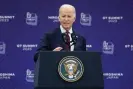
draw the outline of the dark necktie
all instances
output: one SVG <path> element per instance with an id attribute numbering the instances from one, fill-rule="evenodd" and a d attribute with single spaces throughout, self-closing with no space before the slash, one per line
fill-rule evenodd
<path id="1" fill-rule="evenodd" d="M 66 50 L 69 51 L 70 51 L 70 42 L 69 31 L 66 31 Z"/>

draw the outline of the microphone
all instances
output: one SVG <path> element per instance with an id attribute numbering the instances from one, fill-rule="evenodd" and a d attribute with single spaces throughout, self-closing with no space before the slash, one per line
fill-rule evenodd
<path id="1" fill-rule="evenodd" d="M 66 34 L 64 33 L 62 33 L 62 37 L 64 42 L 67 43 L 66 36 Z"/>
<path id="2" fill-rule="evenodd" d="M 76 44 L 78 37 L 76 34 L 73 33 L 71 34 L 73 45 Z"/>

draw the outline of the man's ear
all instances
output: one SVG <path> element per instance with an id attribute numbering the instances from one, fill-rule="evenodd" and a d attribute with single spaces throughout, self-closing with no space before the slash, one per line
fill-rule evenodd
<path id="1" fill-rule="evenodd" d="M 74 21 L 75 23 L 76 17 L 75 15 L 73 23 Z"/>
<path id="2" fill-rule="evenodd" d="M 60 21 L 60 16 L 58 16 L 58 20 Z"/>

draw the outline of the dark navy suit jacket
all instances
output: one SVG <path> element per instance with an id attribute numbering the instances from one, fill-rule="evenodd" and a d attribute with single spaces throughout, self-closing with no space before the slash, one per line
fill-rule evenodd
<path id="1" fill-rule="evenodd" d="M 43 38 L 42 38 L 40 42 L 39 47 L 37 50 L 37 52 L 34 57 L 34 61 L 36 62 L 37 60 L 39 51 L 51 51 L 57 47 L 61 47 L 64 49 L 61 51 L 65 51 L 65 42 L 64 42 L 60 28 L 55 28 L 57 29 L 53 29 L 55 30 L 49 33 L 46 33 Z M 75 45 L 74 43 L 74 51 L 86 51 L 86 41 L 84 37 L 78 34 L 73 30 L 73 33 L 77 36 L 77 40 Z"/>

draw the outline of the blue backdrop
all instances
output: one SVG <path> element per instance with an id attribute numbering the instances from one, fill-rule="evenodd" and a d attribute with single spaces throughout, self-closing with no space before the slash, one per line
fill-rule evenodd
<path id="1" fill-rule="evenodd" d="M 61 5 L 66 3 L 75 6 L 77 14 L 76 21 L 73 27 L 87 39 L 87 43 L 86 48 L 87 46 L 88 51 L 99 51 L 103 53 L 102 58 L 104 81 L 105 79 L 105 89 L 133 89 L 133 31 L 133 0 L 65 0 L 8 0 L 0 0 L 0 89 L 33 89 L 34 65 L 33 56 L 38 46 L 40 39 L 44 33 L 49 31 L 59 26 L 58 17 L 57 19 L 58 14 L 58 10 Z"/>

